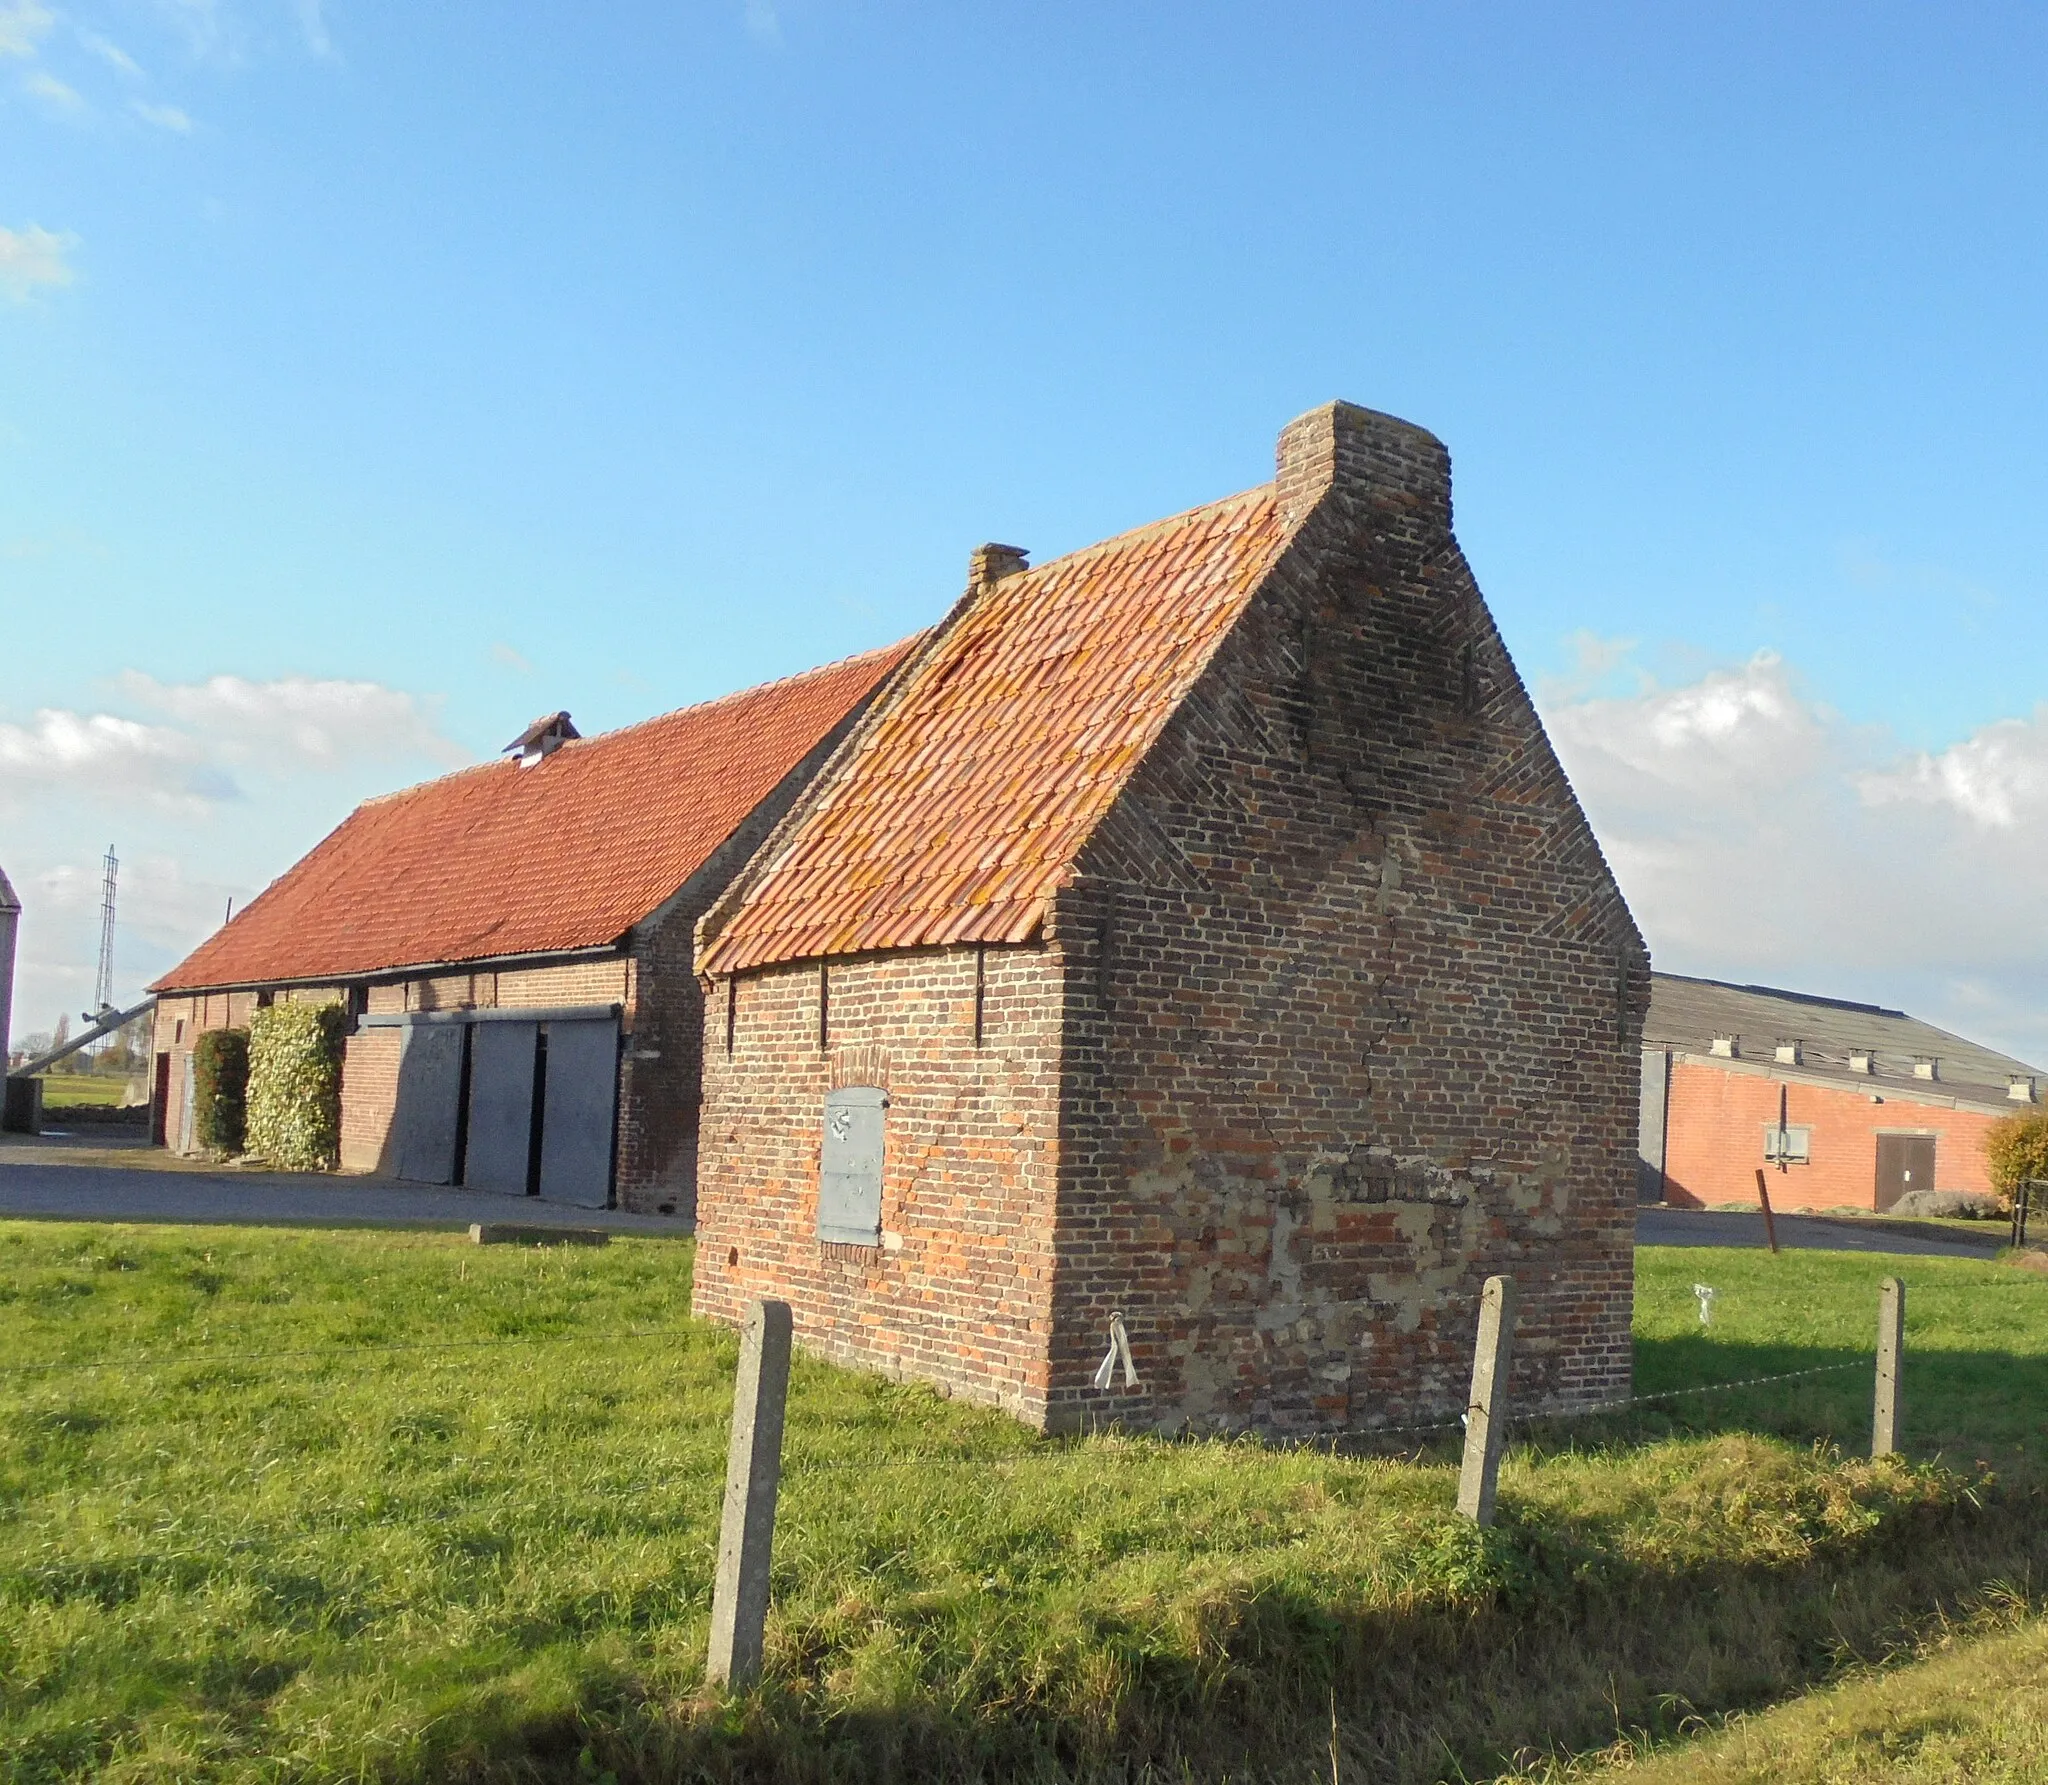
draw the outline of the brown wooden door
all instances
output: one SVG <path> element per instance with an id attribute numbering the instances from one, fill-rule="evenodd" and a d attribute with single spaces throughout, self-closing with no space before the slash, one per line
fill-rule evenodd
<path id="1" fill-rule="evenodd" d="M 1935 1188 L 1936 1139 L 1931 1136 L 1881 1134 L 1876 1137 L 1876 1180 L 1874 1206 L 1880 1212 L 1890 1209 L 1908 1192 Z"/>
<path id="2" fill-rule="evenodd" d="M 150 1116 L 150 1139 L 153 1146 L 163 1147 L 166 1143 L 167 1120 L 171 1078 L 171 1054 L 167 1051 L 155 1053 Z"/>

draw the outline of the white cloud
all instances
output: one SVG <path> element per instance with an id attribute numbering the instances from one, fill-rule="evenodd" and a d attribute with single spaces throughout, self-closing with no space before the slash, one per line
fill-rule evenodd
<path id="1" fill-rule="evenodd" d="M 315 57 L 327 57 L 333 54 L 332 42 L 323 17 L 323 0 L 293 0 L 293 7 L 307 48 Z"/>
<path id="2" fill-rule="evenodd" d="M 1999 720 L 1943 752 L 1908 753 L 1883 729 L 1853 726 L 1810 695 L 1788 665 L 1769 653 L 1685 685 L 1614 696 L 1545 695 L 1545 723 L 1662 968 L 1895 1004 L 2026 1057 L 2048 1060 L 2048 706 L 2026 719 Z"/>
<path id="3" fill-rule="evenodd" d="M 2048 705 L 2042 705 L 2030 720 L 2004 719 L 1983 728 L 1968 739 L 1938 753 L 1919 753 L 1895 768 L 1862 777 L 1859 784 L 1864 799 L 1873 806 L 1909 802 L 1950 808 L 1980 828 L 2011 831 L 2024 822 L 2038 825 L 2048 820 Z"/>
<path id="4" fill-rule="evenodd" d="M 234 794 L 233 784 L 206 763 L 191 737 L 179 731 L 106 714 L 85 715 L 58 709 L 42 709 L 27 726 L 0 722 L 0 809 L 22 809 L 41 795 L 119 804 L 140 803 L 196 815 Z"/>
<path id="5" fill-rule="evenodd" d="M 25 90 L 40 101 L 55 114 L 66 117 L 80 117 L 88 108 L 84 99 L 76 90 L 63 81 L 43 70 L 37 70 L 24 77 L 22 84 Z"/>
<path id="6" fill-rule="evenodd" d="M 509 643 L 499 641 L 490 646 L 489 656 L 494 663 L 522 674 L 531 674 L 533 669 L 531 661 Z"/>
<path id="7" fill-rule="evenodd" d="M 223 803 L 244 799 L 244 780 L 280 781 L 300 772 L 331 772 L 347 764 L 423 758 L 448 767 L 468 758 L 438 730 L 428 701 L 375 683 L 289 677 L 263 683 L 225 675 L 196 684 L 166 684 L 132 670 L 118 680 L 130 703 L 170 723 L 156 723 L 111 713 L 42 709 L 26 725 L 0 722 L 0 810 L 22 811 L 46 797 L 201 817 Z"/>
<path id="8" fill-rule="evenodd" d="M 181 134 L 189 133 L 192 128 L 192 120 L 186 112 L 175 106 L 149 104 L 140 100 L 132 102 L 132 110 L 140 119 L 157 127 Z"/>
<path id="9" fill-rule="evenodd" d="M 176 721 L 214 759 L 269 768 L 333 769 L 345 761 L 421 757 L 453 766 L 468 758 L 440 732 L 434 718 L 438 703 L 373 682 L 287 677 L 263 683 L 225 674 L 198 683 L 166 684 L 135 670 L 119 677 L 120 690 L 135 704 Z"/>
<path id="10" fill-rule="evenodd" d="M 74 274 L 65 257 L 77 243 L 73 236 L 53 233 L 32 224 L 18 231 L 0 227 L 0 292 L 18 302 L 26 301 L 37 286 L 62 286 L 72 282 Z"/>
<path id="11" fill-rule="evenodd" d="M 120 47 L 107 38 L 97 33 L 82 30 L 79 35 L 79 41 L 84 48 L 130 79 L 144 79 L 143 71 L 137 62 Z"/>
<path id="12" fill-rule="evenodd" d="M 53 27 L 54 14 L 36 0 L 0 0 L 0 57 L 31 58 L 36 54 L 40 43 Z"/>

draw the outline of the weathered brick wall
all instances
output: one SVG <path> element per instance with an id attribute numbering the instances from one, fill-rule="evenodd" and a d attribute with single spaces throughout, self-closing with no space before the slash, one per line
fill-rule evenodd
<path id="1" fill-rule="evenodd" d="M 923 1380 L 1038 1422 L 1044 1418 L 1059 1067 L 1059 971 L 1043 949 L 991 947 L 981 959 L 981 1045 L 975 1041 L 977 951 L 971 948 L 856 957 L 830 965 L 826 1045 L 820 1046 L 820 970 L 815 962 L 740 977 L 727 1053 L 727 981 L 707 999 L 694 1310 L 701 1315 L 735 1322 L 756 1295 L 790 1299 L 801 1345 L 838 1361 Z M 889 1092 L 880 1247 L 827 1246 L 815 1237 L 823 1110 L 829 1088 L 874 1083 Z"/>
<path id="2" fill-rule="evenodd" d="M 390 1156 L 390 1132 L 396 1104 L 402 1032 L 394 1027 L 360 1029 L 347 1038 L 344 1058 L 339 1158 L 342 1171 L 387 1176 L 395 1165 Z"/>
<path id="3" fill-rule="evenodd" d="M 1875 1209 L 1877 1135 L 1886 1131 L 1936 1136 L 1936 1189 L 1988 1194 L 1992 1190 L 1983 1142 L 2001 1116 L 1913 1098 L 1890 1081 L 1875 1091 L 1785 1081 L 1783 1085 L 1787 1125 L 1811 1128 L 1811 1162 L 1768 1171 L 1773 1206 L 1782 1210 L 1849 1207 Z M 1700 1061 L 1673 1061 L 1667 1119 L 1666 1200 L 1684 1207 L 1732 1202 L 1756 1207 L 1755 1171 L 1764 1164 L 1763 1132 L 1778 1123 L 1781 1082 L 1768 1074 L 1732 1071 Z"/>
<path id="4" fill-rule="evenodd" d="M 1092 844 L 1052 926 L 1070 971 L 1051 1405 L 1055 1425 L 1109 1417 L 1157 1425 L 1304 1431 L 1445 1416 L 1463 1405 L 1482 1279 L 1506 1271 L 1521 1289 L 1516 1391 L 1533 1404 L 1580 1405 L 1627 1390 L 1638 1050 L 1649 987 L 1647 956 L 1449 531 L 1448 459 L 1433 438 L 1385 418 L 1338 419 L 1321 439 L 1283 441 L 1281 493 L 1306 508 L 1335 465 L 1338 480 Z M 1141 1393 L 1091 1389 L 1112 1308 L 1125 1313 L 1144 1380 Z"/>
<path id="5" fill-rule="evenodd" d="M 695 1214 L 703 1001 L 693 970 L 692 928 L 710 894 L 681 903 L 641 929 L 633 941 L 637 992 L 621 1065 L 616 1194 L 620 1207 L 641 1212 L 663 1211 L 688 1218 Z"/>

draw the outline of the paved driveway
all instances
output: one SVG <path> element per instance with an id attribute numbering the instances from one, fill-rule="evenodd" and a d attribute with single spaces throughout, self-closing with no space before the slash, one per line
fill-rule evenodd
<path id="1" fill-rule="evenodd" d="M 691 1233 L 691 1223 L 672 1217 L 575 1208 L 531 1198 L 416 1186 L 396 1186 L 378 1179 L 162 1168 L 163 1154 L 138 1154 L 133 1162 L 113 1163 L 127 1148 L 53 1146 L 31 1141 L 0 1146 L 0 1216 L 109 1221 L 463 1229 L 475 1222 L 509 1222 L 679 1236 Z"/>
<path id="2" fill-rule="evenodd" d="M 1780 1248 L 1815 1249 L 1903 1255 L 1992 1258 L 2010 1237 L 2004 1222 L 1985 1222 L 1983 1233 L 1910 1232 L 1876 1227 L 1875 1223 L 1853 1217 L 1837 1219 L 1779 1214 L 1775 1219 Z M 1677 1246 L 1762 1247 L 1768 1243 L 1762 1212 L 1704 1211 L 1646 1208 L 1637 1212 L 1636 1237 L 1638 1245 Z"/>

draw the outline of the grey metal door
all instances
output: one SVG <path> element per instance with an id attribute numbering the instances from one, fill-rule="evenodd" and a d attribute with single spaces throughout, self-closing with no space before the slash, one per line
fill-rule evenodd
<path id="1" fill-rule="evenodd" d="M 446 1185 L 455 1180 L 462 1063 L 466 1025 L 457 1023 L 413 1024 L 403 1029 L 392 1137 L 396 1176 L 406 1181 Z"/>
<path id="2" fill-rule="evenodd" d="M 189 1154 L 193 1149 L 195 1096 L 195 1055 L 188 1053 L 183 1058 L 181 1081 L 181 1100 L 178 1128 L 178 1153 Z"/>
<path id="3" fill-rule="evenodd" d="M 845 1087 L 827 1093 L 822 1144 L 817 1237 L 826 1242 L 874 1246 L 880 1241 L 882 1182 L 885 1145 L 885 1114 L 890 1099 L 879 1087 Z"/>
<path id="4" fill-rule="evenodd" d="M 1909 1191 L 1934 1189 L 1935 1185 L 1936 1139 L 1932 1136 L 1878 1134 L 1876 1142 L 1876 1183 L 1874 1205 L 1877 1211 L 1889 1210 Z"/>
<path id="5" fill-rule="evenodd" d="M 474 1024 L 471 1041 L 470 1099 L 465 1152 L 464 1180 L 466 1187 L 524 1196 L 528 1189 L 538 1024 L 489 1020 Z"/>
<path id="6" fill-rule="evenodd" d="M 618 1075 L 617 1019 L 609 1016 L 601 1020 L 548 1022 L 539 1187 L 542 1198 L 585 1207 L 605 1207 L 610 1202 L 614 1121 Z"/>

